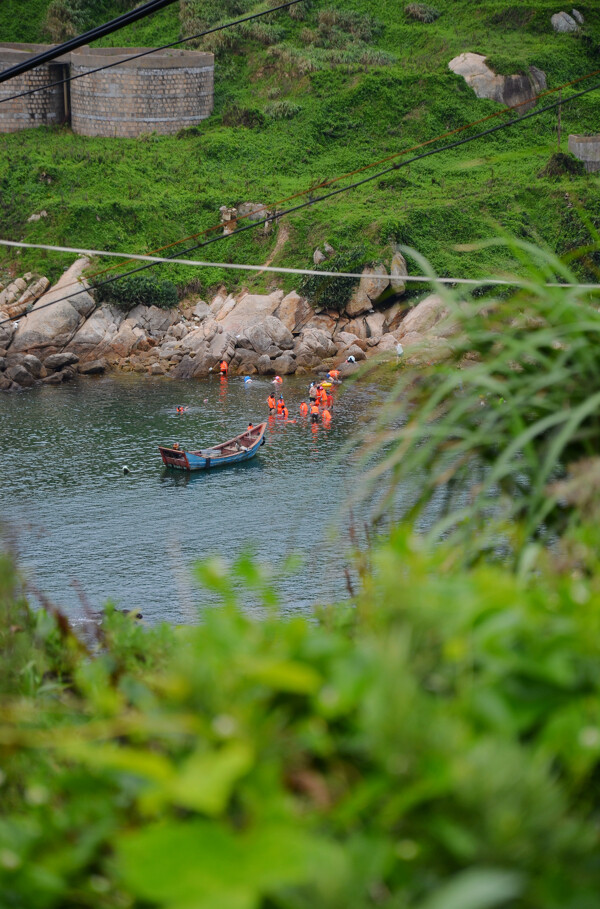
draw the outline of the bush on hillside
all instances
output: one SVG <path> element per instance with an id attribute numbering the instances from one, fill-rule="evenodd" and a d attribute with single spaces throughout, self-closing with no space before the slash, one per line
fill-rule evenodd
<path id="1" fill-rule="evenodd" d="M 317 275 L 303 276 L 300 285 L 300 291 L 309 301 L 315 309 L 330 309 L 341 312 L 346 306 L 357 283 L 357 279 L 351 278 L 340 278 L 322 277 Z M 341 251 L 322 265 L 324 270 L 335 272 L 345 272 L 360 273 L 365 266 L 366 250 L 364 246 L 358 246 Z"/>
<path id="2" fill-rule="evenodd" d="M 112 16 L 114 12 L 114 4 L 107 0 L 53 0 L 48 7 L 44 27 L 50 38 L 54 42 L 61 42 L 82 33 Z M 138 5 L 137 0 L 118 0 L 118 14 L 133 8 Z"/>
<path id="3" fill-rule="evenodd" d="M 558 152 L 553 154 L 546 165 L 539 173 L 539 177 L 545 177 L 557 179 L 564 175 L 578 176 L 586 174 L 584 163 L 569 153 Z"/>
<path id="4" fill-rule="evenodd" d="M 427 24 L 434 22 L 442 14 L 437 9 L 424 3 L 410 3 L 405 8 L 405 13 L 408 17 Z"/>
<path id="5" fill-rule="evenodd" d="M 224 126 L 234 127 L 259 128 L 263 126 L 265 121 L 265 116 L 259 109 L 255 108 L 245 107 L 234 102 L 228 104 L 225 108 L 222 115 L 222 122 Z"/>
<path id="6" fill-rule="evenodd" d="M 274 120 L 286 120 L 291 119 L 298 115 L 302 109 L 300 105 L 285 99 L 266 105 L 264 112 L 267 117 Z"/>
<path id="7" fill-rule="evenodd" d="M 125 311 L 129 311 L 138 305 L 155 306 L 165 309 L 174 308 L 178 302 L 177 288 L 173 283 L 167 280 L 160 279 L 155 276 L 146 274 L 123 276 L 113 283 L 106 285 L 98 284 L 95 288 L 95 294 L 99 301 L 113 304 Z"/>

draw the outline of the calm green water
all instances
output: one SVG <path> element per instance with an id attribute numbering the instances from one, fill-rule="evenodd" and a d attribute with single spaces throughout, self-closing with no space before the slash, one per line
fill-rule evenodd
<path id="1" fill-rule="evenodd" d="M 198 447 L 223 440 L 266 418 L 266 397 L 273 387 L 267 379 L 258 379 L 245 388 L 241 378 L 186 383 L 129 377 L 89 379 L 72 385 L 0 396 L 0 444 L 4 475 L 0 490 L 0 518 L 18 553 L 20 565 L 29 579 L 55 603 L 77 616 L 83 614 L 77 584 L 94 609 L 110 598 L 122 607 L 139 609 L 148 621 L 195 622 L 206 595 L 193 584 L 191 569 L 196 560 L 216 553 L 230 560 L 248 546 L 275 571 L 285 611 L 301 610 L 346 596 L 344 567 L 347 562 L 347 519 L 341 509 L 357 477 L 338 457 L 341 448 L 380 394 L 375 387 L 351 388 L 337 395 L 333 425 L 312 430 L 306 419 L 288 425 L 271 419 L 266 444 L 251 463 L 189 476 L 163 469 L 156 445 L 178 441 L 185 447 Z M 293 417 L 307 392 L 308 380 L 287 379 L 282 389 Z M 293 552 L 303 557 L 304 566 L 290 577 L 283 572 L 284 560 Z M 185 415 L 175 413 L 178 403 L 190 406 Z M 131 473 L 124 477 L 121 466 L 128 465 Z"/>

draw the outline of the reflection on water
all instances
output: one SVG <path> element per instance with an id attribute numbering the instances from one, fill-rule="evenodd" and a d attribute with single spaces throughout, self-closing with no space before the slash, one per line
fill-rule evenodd
<path id="1" fill-rule="evenodd" d="M 41 590 L 75 614 L 81 609 L 72 581 L 77 581 L 95 609 L 109 598 L 123 606 L 141 611 L 147 620 L 197 621 L 197 604 L 207 600 L 191 583 L 193 561 L 214 554 L 230 559 L 249 548 L 274 571 L 281 588 L 284 610 L 308 609 L 317 603 L 345 596 L 344 569 L 347 539 L 340 509 L 350 489 L 350 470 L 338 455 L 378 390 L 353 387 L 336 398 L 332 426 L 312 425 L 298 414 L 298 406 L 307 394 L 307 382 L 294 378 L 286 379 L 282 390 L 290 411 L 290 421 L 269 417 L 265 445 L 253 460 L 229 468 L 191 475 L 163 468 L 156 446 L 177 441 L 185 448 L 199 448 L 230 438 L 267 417 L 266 397 L 273 386 L 267 379 L 256 379 L 244 387 L 243 378 L 214 379 L 186 383 L 128 377 L 92 379 L 58 388 L 41 388 L 0 398 L 0 445 L 7 478 L 0 487 L 0 517 L 17 540 L 21 566 Z M 284 560 L 293 551 L 304 557 L 304 567 L 291 577 L 283 575 Z M 332 537 L 327 531 L 337 526 L 340 533 Z"/>

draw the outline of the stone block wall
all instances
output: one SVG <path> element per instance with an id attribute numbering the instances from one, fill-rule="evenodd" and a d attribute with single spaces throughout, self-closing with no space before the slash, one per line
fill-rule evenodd
<path id="1" fill-rule="evenodd" d="M 214 59 L 212 54 L 175 50 L 153 54 L 94 73 L 89 71 L 110 63 L 119 61 L 146 49 L 85 48 L 59 58 L 57 63 L 39 67 L 28 73 L 0 85 L 0 98 L 62 79 L 69 74 L 81 76 L 70 83 L 67 91 L 59 86 L 0 106 L 0 132 L 10 132 L 39 125 L 53 125 L 69 121 L 74 132 L 85 136 L 134 137 L 151 132 L 167 135 L 199 123 L 211 114 L 213 107 Z M 40 46 L 11 45 L 0 47 L 0 68 L 4 69 L 44 47 Z"/>
<path id="2" fill-rule="evenodd" d="M 600 171 L 600 135 L 592 136 L 587 136 L 569 135 L 568 142 L 568 149 L 575 157 L 582 161 L 587 172 L 591 173 Z"/>
<path id="3" fill-rule="evenodd" d="M 56 86 L 50 89 L 0 104 L 0 133 L 9 133 L 32 127 L 58 125 L 66 121 L 64 86 Z M 0 100 L 45 85 L 62 80 L 69 73 L 63 62 L 54 62 L 38 68 L 0 84 Z M 26 46 L 27 50 L 23 53 L 18 45 L 0 47 L 0 71 L 9 68 L 42 48 L 34 45 Z"/>

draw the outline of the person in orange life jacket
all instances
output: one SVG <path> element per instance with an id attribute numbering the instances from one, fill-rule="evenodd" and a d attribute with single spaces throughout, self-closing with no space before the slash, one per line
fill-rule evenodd
<path id="1" fill-rule="evenodd" d="M 325 408 L 322 413 L 321 415 L 323 424 L 324 423 L 330 423 L 332 418 L 331 414 L 329 410 Z"/>
<path id="2" fill-rule="evenodd" d="M 302 401 L 301 405 L 300 406 L 300 414 L 303 416 L 307 416 L 309 412 L 309 408 L 305 401 Z"/>
<path id="3" fill-rule="evenodd" d="M 269 413 L 271 414 L 275 414 L 276 406 L 276 401 L 275 397 L 273 393 L 271 393 L 268 398 L 267 401 L 269 409 Z"/>
<path id="4" fill-rule="evenodd" d="M 222 376 L 227 376 L 228 372 L 228 365 L 227 361 L 223 359 L 220 364 L 220 372 Z"/>
<path id="5" fill-rule="evenodd" d="M 329 371 L 328 375 L 331 380 L 335 382 L 339 381 L 339 377 L 340 375 L 339 370 L 335 369 Z"/>
<path id="6" fill-rule="evenodd" d="M 283 410 L 285 406 L 285 403 L 283 398 L 280 394 L 278 401 L 277 402 L 277 415 L 280 416 L 283 414 Z"/>
<path id="7" fill-rule="evenodd" d="M 285 420 L 287 420 L 289 417 L 289 411 L 287 407 L 284 403 L 283 411 L 282 409 L 282 415 Z"/>
<path id="8" fill-rule="evenodd" d="M 331 409 L 333 405 L 333 396 L 331 392 L 327 390 L 326 399 L 326 405 L 327 409 Z"/>
<path id="9" fill-rule="evenodd" d="M 326 404 L 327 396 L 327 392 L 322 386 L 318 386 L 318 402 L 323 408 Z"/>
<path id="10" fill-rule="evenodd" d="M 251 422 L 248 424 L 247 431 L 247 432 L 253 429 L 253 424 Z"/>
<path id="11" fill-rule="evenodd" d="M 319 420 L 319 406 L 317 402 L 313 401 L 310 408 L 311 422 L 316 424 Z"/>

